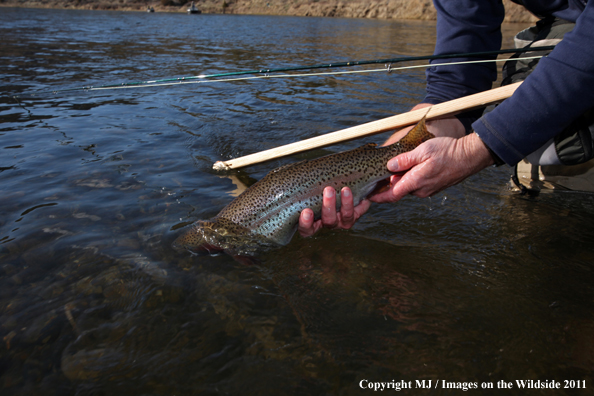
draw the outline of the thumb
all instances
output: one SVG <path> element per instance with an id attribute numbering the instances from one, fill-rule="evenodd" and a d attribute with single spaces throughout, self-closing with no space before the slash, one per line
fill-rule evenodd
<path id="1" fill-rule="evenodd" d="M 408 152 L 403 153 L 395 157 L 388 161 L 387 167 L 390 172 L 397 173 L 403 172 L 407 171 L 417 164 L 418 162 L 414 153 L 416 149 L 415 150 Z"/>

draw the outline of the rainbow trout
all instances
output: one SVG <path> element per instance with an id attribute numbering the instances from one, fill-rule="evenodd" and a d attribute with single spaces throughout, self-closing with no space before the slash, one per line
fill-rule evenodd
<path id="1" fill-rule="evenodd" d="M 379 182 L 391 175 L 386 166 L 389 160 L 399 154 L 411 150 L 434 136 L 428 132 L 423 119 L 401 140 L 391 145 L 378 148 L 372 142 L 356 149 L 283 166 L 273 170 L 226 206 L 218 215 L 207 221 L 198 221 L 174 242 L 174 247 L 197 253 L 203 252 L 212 253 L 223 251 L 235 257 L 252 257 L 265 248 L 287 245 L 297 230 L 300 213 L 304 208 L 312 208 L 316 220 L 320 218 L 324 187 L 331 186 L 336 190 L 337 207 L 340 206 L 340 190 L 347 185 L 351 189 L 355 205 L 370 194 Z"/>

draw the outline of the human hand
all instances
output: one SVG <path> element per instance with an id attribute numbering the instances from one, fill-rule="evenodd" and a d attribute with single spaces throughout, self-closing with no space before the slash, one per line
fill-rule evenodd
<path id="1" fill-rule="evenodd" d="M 494 163 L 493 159 L 487 148 L 475 132 L 459 139 L 448 137 L 437 137 L 425 142 L 412 151 L 401 154 L 389 161 L 387 165 L 389 171 L 399 173 L 390 177 L 390 185 L 388 189 L 370 197 L 371 201 L 380 203 L 387 202 L 395 202 L 410 194 L 419 197 L 429 197 L 449 187 L 458 183 Z"/>
<path id="2" fill-rule="evenodd" d="M 330 187 L 326 187 L 323 192 L 323 199 L 321 215 L 321 219 L 314 221 L 314 215 L 312 210 L 308 208 L 303 210 L 300 215 L 298 231 L 302 237 L 308 237 L 316 233 L 321 227 L 349 229 L 353 226 L 357 219 L 363 215 L 369 208 L 371 204 L 367 199 L 363 200 L 356 206 L 353 205 L 353 198 L 351 190 L 345 186 L 341 191 L 341 206 L 340 211 L 336 211 L 336 196 L 334 188 Z"/>

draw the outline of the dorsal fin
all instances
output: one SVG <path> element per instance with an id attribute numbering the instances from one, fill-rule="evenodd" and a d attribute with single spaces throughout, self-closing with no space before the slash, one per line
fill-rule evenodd
<path id="1" fill-rule="evenodd" d="M 402 146 L 408 146 L 413 148 L 430 139 L 436 137 L 427 130 L 424 116 L 415 126 L 415 127 L 408 132 L 407 135 L 397 142 Z"/>

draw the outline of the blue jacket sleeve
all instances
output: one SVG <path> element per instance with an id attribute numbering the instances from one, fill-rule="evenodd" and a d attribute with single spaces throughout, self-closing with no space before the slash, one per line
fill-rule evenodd
<path id="1" fill-rule="evenodd" d="M 488 146 L 503 160 L 510 165 L 514 165 L 527 155 L 536 150 L 560 132 L 575 119 L 587 110 L 594 107 L 594 1 L 589 1 L 576 21 L 575 29 L 566 35 L 549 56 L 540 60 L 539 64 L 512 96 L 473 124 L 473 128 L 483 141 Z"/>

